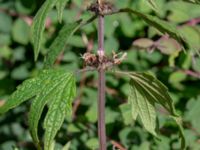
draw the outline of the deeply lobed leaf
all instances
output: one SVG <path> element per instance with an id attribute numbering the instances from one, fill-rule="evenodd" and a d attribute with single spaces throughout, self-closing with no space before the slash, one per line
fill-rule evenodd
<path id="1" fill-rule="evenodd" d="M 43 70 L 39 75 L 32 79 L 29 79 L 24 82 L 17 89 L 0 109 L 0 114 L 4 113 L 9 110 L 17 106 L 23 102 L 27 100 L 36 96 L 32 103 L 29 115 L 29 126 L 32 138 L 39 150 L 41 147 L 39 143 L 38 132 L 37 134 L 38 125 L 41 115 L 46 104 L 48 104 L 49 108 L 45 120 L 44 124 L 45 132 L 45 150 L 49 150 L 56 134 L 63 122 L 66 115 L 67 114 L 71 113 L 72 101 L 74 98 L 76 93 L 76 89 L 75 78 L 73 73 L 68 73 L 64 70 Z"/>
<path id="2" fill-rule="evenodd" d="M 70 76 L 66 76 L 64 80 L 59 86 L 60 87 L 56 89 L 56 97 L 54 96 L 51 98 L 54 99 L 51 103 L 47 114 L 45 118 L 44 124 L 45 134 L 44 146 L 44 150 L 49 150 L 50 147 L 53 140 L 61 126 L 63 122 L 66 115 L 67 114 L 71 113 L 72 105 L 71 107 L 72 101 L 75 97 L 76 93 L 76 90 L 75 79 L 73 75 L 68 75 Z"/>
<path id="3" fill-rule="evenodd" d="M 20 85 L 18 86 L 16 91 L 13 93 L 2 107 L 0 107 L 0 114 L 2 114 L 6 112 L 11 109 L 16 107 L 25 101 L 31 98 L 32 98 L 39 93 L 40 93 L 41 89 L 42 88 L 46 86 L 46 82 L 47 84 L 51 79 L 51 75 L 56 75 L 58 74 L 54 71 L 50 70 L 49 71 L 45 70 L 46 71 L 42 71 L 37 77 L 30 79 L 29 79 L 25 81 Z"/>
<path id="4" fill-rule="evenodd" d="M 49 82 L 46 82 L 45 86 L 43 86 L 40 90 L 40 92 L 33 101 L 31 105 L 31 108 L 29 114 L 29 124 L 30 132 L 32 136 L 34 142 L 38 145 L 39 143 L 39 139 L 37 133 L 38 126 L 39 120 L 43 111 L 43 110 L 45 106 L 49 101 L 53 101 L 55 97 L 56 96 L 57 96 L 56 90 L 59 89 L 60 83 L 61 85 L 65 78 L 65 76 L 69 76 L 64 72 L 63 73 L 51 74 L 54 76 L 49 76 Z"/>

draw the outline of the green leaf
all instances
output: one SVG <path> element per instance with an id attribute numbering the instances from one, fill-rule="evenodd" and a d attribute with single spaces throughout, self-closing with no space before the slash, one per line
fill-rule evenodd
<path id="1" fill-rule="evenodd" d="M 72 104 L 73 99 L 75 98 L 76 92 L 76 88 L 75 79 L 73 75 L 74 74 L 68 74 L 70 75 L 64 77 L 64 81 L 59 85 L 59 88 L 56 88 L 55 94 L 53 95 L 52 99 L 54 99 L 50 104 L 48 112 L 45 118 L 44 124 L 45 134 L 44 146 L 44 150 L 49 150 L 50 147 L 53 140 L 61 126 L 63 122 L 66 115 L 67 114 L 71 114 Z"/>
<path id="2" fill-rule="evenodd" d="M 150 5 L 153 10 L 157 12 L 158 11 L 158 7 L 155 1 L 156 0 L 147 0 L 147 3 Z M 145 1 L 146 1 L 146 0 L 145 0 Z"/>
<path id="3" fill-rule="evenodd" d="M 155 102 L 150 99 L 148 99 L 148 95 L 145 93 L 140 85 L 132 79 L 131 80 L 130 84 L 131 88 L 130 87 L 129 103 L 131 104 L 132 108 L 132 116 L 134 120 L 139 116 L 140 117 L 143 124 L 146 130 L 153 134 L 154 135 L 156 135 L 155 129 L 156 127 L 156 115 L 154 106 Z"/>
<path id="4" fill-rule="evenodd" d="M 1 12 L 0 13 L 0 20 L 4 20 L 2 21 L 0 21 L 0 33 L 10 33 L 10 32 L 12 29 L 12 17 L 5 13 Z"/>
<path id="5" fill-rule="evenodd" d="M 58 0 L 46 0 L 42 6 L 39 10 L 34 18 L 32 26 L 32 39 L 34 47 L 34 54 L 35 60 L 37 60 L 41 45 L 42 38 L 44 29 L 45 29 L 45 21 L 50 10 L 54 7 Z"/>
<path id="6" fill-rule="evenodd" d="M 133 43 L 133 45 L 137 47 L 146 49 L 152 47 L 154 45 L 154 41 L 150 39 L 146 38 L 142 38 L 135 40 Z"/>
<path id="7" fill-rule="evenodd" d="M 56 5 L 56 6 L 58 13 L 58 18 L 59 22 L 62 22 L 63 11 L 65 7 L 68 0 L 59 0 Z"/>
<path id="8" fill-rule="evenodd" d="M 71 141 L 67 142 L 69 143 L 66 143 L 62 149 L 63 150 L 69 150 L 70 149 Z"/>
<path id="9" fill-rule="evenodd" d="M 123 122 L 127 125 L 132 123 L 133 121 L 133 120 L 129 118 L 132 118 L 132 111 L 131 113 L 130 109 L 131 111 L 131 106 L 129 104 L 125 103 L 125 104 L 120 105 L 120 107 L 119 107 L 122 114 L 123 120 Z M 135 113 L 133 113 L 133 115 L 136 115 L 134 116 L 133 117 L 135 120 L 137 116 L 137 112 Z"/>
<path id="10" fill-rule="evenodd" d="M 171 115 L 176 116 L 177 116 L 175 109 L 173 105 L 173 102 L 170 96 L 169 95 L 167 87 L 163 84 L 157 79 L 151 75 L 147 73 L 132 73 L 131 75 L 131 79 L 133 80 L 139 85 L 146 95 L 148 95 L 148 99 L 154 102 L 162 105 Z"/>
<path id="11" fill-rule="evenodd" d="M 37 133 L 38 123 L 44 108 L 48 103 L 49 108 L 45 120 L 44 124 L 45 132 L 45 149 L 49 149 L 54 138 L 64 119 L 66 115 L 71 113 L 71 103 L 75 96 L 76 92 L 75 78 L 73 73 L 68 73 L 64 70 L 44 70 L 37 76 L 32 79 L 29 79 L 23 82 L 17 89 L 0 109 L 0 114 L 4 113 L 9 110 L 17 106 L 23 102 L 31 98 L 36 97 L 33 101 L 29 115 L 29 124 L 31 135 L 39 150 L 40 149 L 39 140 Z"/>
<path id="12" fill-rule="evenodd" d="M 181 149 L 184 150 L 186 149 L 186 143 L 184 131 L 182 124 L 182 118 L 180 117 L 172 117 L 176 123 L 179 129 L 181 141 Z"/>
<path id="13" fill-rule="evenodd" d="M 125 12 L 134 13 L 132 14 L 136 15 L 142 19 L 149 25 L 153 26 L 154 27 L 164 34 L 168 34 L 172 37 L 181 42 L 184 41 L 184 40 L 181 34 L 177 31 L 176 26 L 175 26 L 172 24 L 166 21 L 162 20 L 157 17 L 151 15 L 145 14 L 141 12 L 128 8 L 123 8 L 125 9 L 121 9 L 115 13 Z"/>
<path id="14" fill-rule="evenodd" d="M 200 4 L 200 0 L 183 0 L 183 1 L 196 4 Z"/>
<path id="15" fill-rule="evenodd" d="M 63 50 L 65 45 L 73 34 L 79 29 L 81 25 L 80 22 L 76 22 L 74 23 L 68 24 L 62 27 L 58 35 L 53 42 L 50 47 L 46 57 L 45 60 L 45 67 L 47 68 L 52 66 L 60 52 Z"/>
<path id="16" fill-rule="evenodd" d="M 30 29 L 28 25 L 25 21 L 21 19 L 17 19 L 14 23 L 12 31 L 12 33 L 14 41 L 18 42 L 18 43 L 26 45 L 27 43 L 28 45 L 29 39 Z"/>
<path id="17" fill-rule="evenodd" d="M 74 23 L 68 24 L 62 27 L 58 35 L 51 45 L 48 52 L 46 57 L 45 60 L 45 67 L 47 68 L 52 67 L 52 66 L 60 52 L 64 49 L 65 43 L 66 45 L 69 41 L 69 39 L 74 33 L 75 32 L 81 27 L 91 22 L 95 19 L 96 19 L 96 15 L 94 16 L 93 16 L 87 20 L 85 21 L 81 21 L 83 22 L 78 21 Z"/>
<path id="18" fill-rule="evenodd" d="M 37 133 L 38 124 L 43 110 L 45 106 L 49 101 L 53 101 L 57 95 L 58 91 L 57 93 L 58 88 L 60 91 L 60 83 L 61 85 L 64 81 L 66 76 L 71 75 L 61 71 L 58 71 L 53 73 L 50 72 L 47 74 L 48 76 L 46 80 L 45 81 L 45 86 L 41 86 L 40 92 L 33 101 L 31 105 L 31 108 L 29 114 L 29 126 L 32 137 L 34 142 L 38 145 L 39 143 L 39 139 Z"/>
<path id="19" fill-rule="evenodd" d="M 29 79 L 25 81 L 20 85 L 17 88 L 17 89 L 10 97 L 2 107 L 0 107 L 0 114 L 2 114 L 6 112 L 11 109 L 16 107 L 25 101 L 33 97 L 39 92 L 40 92 L 40 89 L 41 83 L 40 79 L 36 77 L 37 78 Z"/>
<path id="20" fill-rule="evenodd" d="M 160 81 L 150 74 L 148 73 L 140 73 L 120 72 L 116 72 L 124 75 L 128 75 L 131 79 L 130 84 L 130 89 L 129 102 L 131 105 L 132 115 L 133 119 L 136 119 L 138 115 L 139 116 L 145 128 L 151 133 L 155 135 L 156 119 L 155 109 L 154 106 L 155 104 L 159 104 L 163 106 L 170 114 L 175 121 L 176 121 L 177 125 L 179 128 L 181 140 L 181 146 L 183 150 L 185 147 L 185 139 L 182 126 L 181 117 L 179 117 L 176 113 L 171 97 L 169 95 L 167 87 L 160 82 Z"/>

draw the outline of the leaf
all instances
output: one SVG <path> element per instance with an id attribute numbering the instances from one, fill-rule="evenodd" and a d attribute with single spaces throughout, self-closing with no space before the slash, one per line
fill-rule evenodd
<path id="1" fill-rule="evenodd" d="M 56 5 L 58 15 L 58 19 L 61 24 L 62 21 L 63 11 L 65 7 L 68 0 L 59 0 Z"/>
<path id="2" fill-rule="evenodd" d="M 132 79 L 131 78 L 130 85 L 131 86 L 130 91 L 129 102 L 131 103 L 132 109 L 132 113 L 133 119 L 136 119 L 137 115 L 141 118 L 141 120 L 146 130 L 150 132 L 151 133 L 156 136 L 155 127 L 156 129 L 156 115 L 154 106 L 155 102 L 150 99 L 148 99 L 148 94 L 145 93 L 140 85 Z"/>
<path id="3" fill-rule="evenodd" d="M 24 45 L 28 44 L 30 37 L 29 39 L 30 35 L 29 37 L 30 31 L 30 29 L 28 25 L 25 21 L 21 19 L 17 19 L 14 23 L 12 30 L 12 32 L 13 40 L 21 44 L 25 44 Z"/>
<path id="4" fill-rule="evenodd" d="M 152 47 L 154 45 L 154 41 L 150 39 L 146 38 L 142 38 L 135 40 L 133 43 L 133 45 L 140 48 L 144 48 L 144 49 Z"/>
<path id="5" fill-rule="evenodd" d="M 76 22 L 74 23 L 68 24 L 62 27 L 58 35 L 53 42 L 50 47 L 46 57 L 45 60 L 45 66 L 46 68 L 51 67 L 59 54 L 64 48 L 65 44 L 67 43 L 69 39 L 74 33 L 75 32 L 79 29 L 81 25 L 80 22 Z"/>
<path id="6" fill-rule="evenodd" d="M 37 133 L 38 123 L 45 105 L 48 104 L 49 110 L 46 116 L 45 121 L 45 135 L 45 140 L 46 148 L 44 149 L 49 149 L 54 138 L 63 121 L 66 114 L 71 112 L 71 103 L 75 96 L 76 90 L 75 79 L 73 73 L 68 73 L 64 70 L 60 70 L 45 70 L 39 73 L 39 75 L 31 79 L 24 81 L 22 85 L 20 85 L 17 89 L 0 109 L 0 114 L 4 113 L 10 109 L 15 107 L 27 100 L 36 96 L 36 97 L 33 101 L 29 115 L 29 124 L 31 135 L 39 150 L 41 148 L 39 144 L 39 139 Z"/>
<path id="7" fill-rule="evenodd" d="M 179 129 L 181 141 L 181 149 L 184 150 L 186 149 L 186 142 L 184 132 L 184 130 L 182 126 L 182 118 L 180 117 L 172 117 L 176 123 Z"/>
<path id="8" fill-rule="evenodd" d="M 37 78 L 29 79 L 25 81 L 20 85 L 18 86 L 16 91 L 9 97 L 5 104 L 1 107 L 0 108 L 0 114 L 2 114 L 6 112 L 11 109 L 16 107 L 25 101 L 33 97 L 38 93 L 40 92 L 40 89 L 41 83 L 40 79 L 36 77 Z"/>
<path id="9" fill-rule="evenodd" d="M 167 87 L 154 77 L 151 75 L 147 73 L 132 73 L 131 75 L 131 79 L 132 79 L 141 86 L 142 90 L 147 94 L 149 99 L 150 99 L 156 103 L 161 104 L 166 110 L 172 114 L 172 115 L 177 116 L 174 106 L 173 107 L 173 102 L 170 96 L 169 96 Z"/>
<path id="10" fill-rule="evenodd" d="M 162 20 L 157 17 L 151 15 L 145 14 L 141 12 L 128 8 L 123 8 L 125 9 L 121 9 L 118 11 L 114 13 L 126 12 L 133 13 L 135 15 L 136 15 L 142 19 L 149 25 L 153 26 L 154 27 L 164 34 L 166 34 L 166 33 L 180 42 L 184 41 L 183 37 L 182 37 L 181 33 L 179 33 L 174 25 L 166 21 Z"/>
<path id="11" fill-rule="evenodd" d="M 200 4 L 200 0 L 183 0 L 183 1 L 195 4 Z"/>
<path id="12" fill-rule="evenodd" d="M 198 131 L 196 132 L 200 132 L 200 125 L 199 127 L 200 121 L 199 115 L 200 113 L 200 95 L 195 98 L 190 99 L 187 104 L 187 110 L 185 114 L 185 118 L 184 119 L 192 124 L 192 128 L 193 127 Z"/>
<path id="13" fill-rule="evenodd" d="M 130 84 L 131 88 L 131 91 L 129 97 L 129 102 L 131 103 L 132 109 L 132 114 L 134 119 L 136 117 L 133 113 L 138 114 L 140 117 L 144 126 L 149 132 L 154 133 L 155 125 L 155 113 L 154 106 L 155 104 L 159 104 L 163 106 L 172 116 L 173 118 L 176 122 L 179 128 L 181 139 L 182 139 L 181 146 L 183 149 L 185 146 L 185 140 L 182 127 L 181 124 L 181 118 L 177 115 L 171 98 L 169 95 L 168 90 L 165 85 L 164 85 L 158 80 L 153 76 L 147 73 L 128 73 L 128 74 L 131 78 Z"/>
<path id="14" fill-rule="evenodd" d="M 46 0 L 39 10 L 34 18 L 32 26 L 32 39 L 34 47 L 34 54 L 35 60 L 37 60 L 41 45 L 41 44 L 43 33 L 45 26 L 45 21 L 50 10 L 54 7 L 58 0 Z"/>
<path id="15" fill-rule="evenodd" d="M 62 27 L 58 35 L 51 45 L 48 52 L 46 57 L 45 60 L 45 67 L 48 68 L 52 67 L 52 66 L 60 52 L 62 51 L 66 43 L 67 44 L 69 41 L 69 39 L 74 33 L 75 32 L 81 27 L 91 22 L 95 19 L 96 19 L 96 15 L 94 16 L 93 16 L 87 20 L 85 21 L 78 21 L 74 23 L 69 24 Z"/>
<path id="16" fill-rule="evenodd" d="M 158 7 L 156 3 L 155 4 L 155 0 L 147 0 L 147 3 L 150 5 L 153 10 L 157 12 L 158 11 Z M 145 0 L 145 1 L 146 1 L 146 0 Z"/>
<path id="17" fill-rule="evenodd" d="M 181 51 L 181 46 L 177 41 L 172 38 L 161 38 L 157 43 L 157 49 L 158 49 L 164 54 L 168 55 L 172 55 L 177 52 Z"/>
<path id="18" fill-rule="evenodd" d="M 123 121 L 125 124 L 126 125 L 131 124 L 133 120 L 129 118 L 132 118 L 132 112 L 129 110 L 131 110 L 131 106 L 129 104 L 125 103 L 125 104 L 120 105 L 120 108 L 119 106 L 122 115 Z M 135 120 L 137 116 L 137 114 L 138 113 L 133 113 L 133 115 L 135 114 L 136 117 L 133 116 L 134 119 Z"/>
<path id="19" fill-rule="evenodd" d="M 32 136 L 33 140 L 36 144 L 37 146 L 39 143 L 39 139 L 37 133 L 37 131 L 39 120 L 41 116 L 43 110 L 45 106 L 49 101 L 53 101 L 58 92 L 57 91 L 59 89 L 60 83 L 61 85 L 63 81 L 64 83 L 65 76 L 67 76 L 69 75 L 64 72 L 56 71 L 58 72 L 56 72 L 52 74 L 48 74 L 48 77 L 45 82 L 44 86 L 41 87 L 40 91 L 41 91 L 32 102 L 29 114 L 29 124 L 30 132 Z"/>
<path id="20" fill-rule="evenodd" d="M 54 99 L 51 103 L 49 107 L 49 109 L 45 118 L 44 123 L 45 134 L 44 137 L 45 138 L 44 143 L 44 150 L 49 150 L 50 147 L 53 140 L 61 126 L 63 122 L 66 115 L 67 114 L 71 114 L 71 109 L 72 102 L 75 97 L 76 93 L 76 88 L 75 79 L 73 75 L 74 74 L 72 74 L 65 77 L 64 76 L 64 80 L 59 86 L 59 88 L 56 88 L 56 94 L 53 95 L 52 99 Z"/>
<path id="21" fill-rule="evenodd" d="M 71 141 L 67 142 L 69 143 L 66 143 L 62 149 L 63 150 L 69 150 L 70 149 Z"/>

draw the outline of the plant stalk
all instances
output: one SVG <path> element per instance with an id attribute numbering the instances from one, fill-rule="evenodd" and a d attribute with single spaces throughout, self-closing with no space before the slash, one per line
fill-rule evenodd
<path id="1" fill-rule="evenodd" d="M 105 120 L 105 72 L 103 68 L 100 68 L 98 72 L 98 128 L 99 146 L 99 150 L 106 150 L 106 137 Z M 98 53 L 99 57 L 103 56 L 104 54 L 104 16 L 99 15 L 98 18 Z"/>

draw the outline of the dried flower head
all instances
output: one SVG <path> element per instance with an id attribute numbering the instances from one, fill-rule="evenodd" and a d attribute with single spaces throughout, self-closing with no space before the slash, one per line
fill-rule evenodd
<path id="1" fill-rule="evenodd" d="M 117 53 L 113 52 L 112 57 L 109 57 L 104 55 L 100 57 L 98 54 L 94 54 L 87 52 L 86 53 L 82 55 L 82 59 L 83 59 L 86 66 L 96 68 L 97 70 L 102 69 L 106 70 L 112 68 L 114 66 L 121 64 L 122 61 L 126 58 L 127 54 L 128 53 L 121 53 L 115 54 Z"/>
<path id="2" fill-rule="evenodd" d="M 96 2 L 91 4 L 88 8 L 88 10 L 89 10 L 97 14 L 104 15 L 109 14 L 115 11 L 116 11 L 116 9 L 112 3 L 105 1 L 98 1 Z"/>

